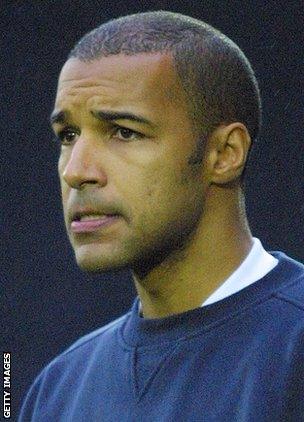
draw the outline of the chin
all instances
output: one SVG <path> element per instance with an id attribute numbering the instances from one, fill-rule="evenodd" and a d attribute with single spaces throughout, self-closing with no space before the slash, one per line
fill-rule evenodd
<path id="1" fill-rule="evenodd" d="M 112 270 L 121 269 L 129 266 L 125 259 L 123 259 L 123 254 L 117 252 L 119 251 L 114 252 L 113 250 L 109 251 L 98 251 L 97 247 L 93 252 L 90 247 L 89 250 L 85 249 L 84 247 L 80 247 L 75 250 L 75 256 L 77 264 L 82 271 L 89 272 L 104 272 Z"/>

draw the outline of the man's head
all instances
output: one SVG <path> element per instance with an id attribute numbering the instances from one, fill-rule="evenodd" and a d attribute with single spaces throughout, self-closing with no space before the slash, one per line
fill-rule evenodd
<path id="1" fill-rule="evenodd" d="M 153 267 L 175 251 L 185 247 L 201 224 L 208 200 L 215 202 L 210 186 L 219 184 L 223 189 L 240 180 L 250 145 L 250 135 L 254 140 L 258 131 L 260 115 L 260 100 L 255 78 L 248 62 L 235 44 L 208 25 L 190 18 L 168 12 L 152 12 L 125 17 L 106 23 L 83 38 L 72 51 L 61 73 L 53 118 L 54 130 L 63 143 L 59 161 L 59 169 L 66 226 L 79 265 L 84 269 L 96 271 L 126 266 L 136 269 Z"/>
<path id="2" fill-rule="evenodd" d="M 189 113 L 195 133 L 198 137 L 198 145 L 196 159 L 200 160 L 206 137 L 221 123 L 242 122 L 248 130 L 252 141 L 258 136 L 261 120 L 261 101 L 257 81 L 250 64 L 240 48 L 231 40 L 213 27 L 202 21 L 176 13 L 163 11 L 136 14 L 127 16 L 107 22 L 84 36 L 76 45 L 69 55 L 69 58 L 77 58 L 85 62 L 117 54 L 134 55 L 142 53 L 170 53 L 173 59 L 172 63 L 179 77 L 186 96 L 189 108 Z"/>

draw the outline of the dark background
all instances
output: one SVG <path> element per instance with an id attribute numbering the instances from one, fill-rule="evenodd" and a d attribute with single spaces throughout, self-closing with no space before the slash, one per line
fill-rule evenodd
<path id="1" fill-rule="evenodd" d="M 15 418 L 22 398 L 34 378 L 46 363 L 80 336 L 110 321 L 128 309 L 135 294 L 129 274 L 124 272 L 91 276 L 81 272 L 75 264 L 72 251 L 66 238 L 62 216 L 56 165 L 57 153 L 48 124 L 49 115 L 52 109 L 58 74 L 71 48 L 82 35 L 110 18 L 139 11 L 163 9 L 181 12 L 206 21 L 221 30 L 241 47 L 253 65 L 260 83 L 264 107 L 263 128 L 258 142 L 252 153 L 247 174 L 246 194 L 248 215 L 253 234 L 260 238 L 267 249 L 279 249 L 304 262 L 303 240 L 304 192 L 303 186 L 304 148 L 302 64 L 303 60 L 303 5 L 301 1 L 235 1 L 231 0 L 195 1 L 125 1 L 120 4 L 113 1 L 69 1 L 49 0 L 43 1 L 2 1 L 0 6 L 1 38 L 1 124 L 1 197 L 1 316 L 1 350 L 12 352 L 12 405 Z"/>

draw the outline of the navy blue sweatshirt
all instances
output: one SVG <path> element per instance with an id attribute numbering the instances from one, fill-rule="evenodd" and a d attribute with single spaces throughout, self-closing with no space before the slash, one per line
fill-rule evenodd
<path id="1" fill-rule="evenodd" d="M 139 316 L 137 298 L 130 312 L 110 324 L 83 337 L 51 362 L 38 376 L 27 395 L 18 421 L 51 422 L 79 422 L 98 421 L 102 422 L 141 421 L 150 422 L 175 421 L 255 422 L 304 421 L 304 266 L 277 251 L 274 256 L 279 259 L 278 265 L 262 279 L 229 297 L 208 306 L 160 319 L 146 319 Z"/>

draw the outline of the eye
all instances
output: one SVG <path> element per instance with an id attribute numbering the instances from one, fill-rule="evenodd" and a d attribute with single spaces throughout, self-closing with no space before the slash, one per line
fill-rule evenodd
<path id="1" fill-rule="evenodd" d="M 78 131 L 75 129 L 71 128 L 67 128 L 62 130 L 54 137 L 63 145 L 68 145 L 74 142 L 76 137 L 79 135 Z"/>
<path id="2" fill-rule="evenodd" d="M 116 137 L 124 141 L 131 141 L 143 138 L 144 135 L 131 129 L 119 126 L 116 126 L 114 130 L 114 133 Z"/>

